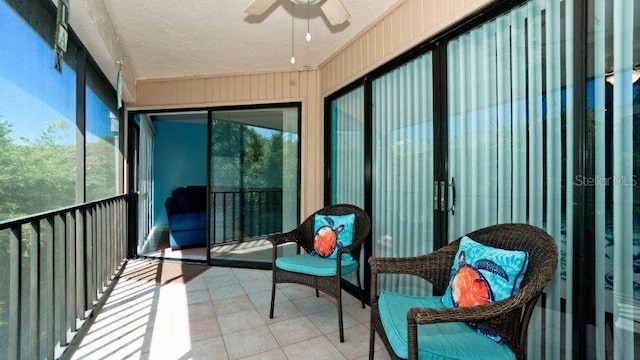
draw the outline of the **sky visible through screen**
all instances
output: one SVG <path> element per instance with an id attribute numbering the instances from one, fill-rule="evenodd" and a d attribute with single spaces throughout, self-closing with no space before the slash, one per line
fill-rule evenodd
<path id="1" fill-rule="evenodd" d="M 76 140 L 76 75 L 73 69 L 64 62 L 61 73 L 54 69 L 54 55 L 52 45 L 46 42 L 19 16 L 4 2 L 0 2 L 0 47 L 2 54 L 0 58 L 0 121 L 6 121 L 11 124 L 10 136 L 15 143 L 25 143 L 20 138 L 35 139 L 48 125 L 63 119 L 67 126 L 56 139 L 57 144 L 74 144 Z M 87 88 L 87 119 L 99 119 L 105 117 L 106 106 L 96 104 L 102 101 Z M 102 129 L 88 129 L 99 133 L 87 134 L 87 141 L 112 134 L 110 130 L 109 121 L 103 121 L 107 125 Z M 89 106 L 92 101 L 95 105 Z"/>

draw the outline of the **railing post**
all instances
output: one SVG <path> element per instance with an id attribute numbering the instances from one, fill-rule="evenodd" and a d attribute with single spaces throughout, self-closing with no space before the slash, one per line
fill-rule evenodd
<path id="1" fill-rule="evenodd" d="M 30 223 L 30 290 L 29 288 L 30 296 L 29 302 L 30 306 L 29 327 L 30 325 L 30 359 L 39 359 L 40 339 L 40 269 L 40 232 L 39 219 Z"/>
<path id="2" fill-rule="evenodd" d="M 66 246 L 67 266 L 66 272 L 68 291 L 67 298 L 69 302 L 69 309 L 71 309 L 71 316 L 70 328 L 72 332 L 77 332 L 77 322 L 76 320 L 78 316 L 76 303 L 76 279 L 75 275 L 76 269 L 76 245 L 77 237 L 76 226 L 77 224 L 75 211 L 68 212 L 67 231 L 67 242 Z"/>
<path id="3" fill-rule="evenodd" d="M 86 209 L 78 209 L 76 213 L 76 263 L 75 261 L 76 269 L 76 292 L 77 312 L 83 320 L 85 317 L 85 313 L 88 308 L 86 301 L 86 260 L 85 245 L 87 236 L 86 227 Z"/>
<path id="4" fill-rule="evenodd" d="M 139 195 L 136 193 L 134 193 L 129 195 L 127 199 L 128 218 L 128 227 L 127 225 L 128 232 L 127 237 L 128 241 L 127 250 L 127 257 L 131 259 L 137 257 L 137 244 L 138 224 L 137 220 L 138 210 L 138 199 Z"/>
<path id="5" fill-rule="evenodd" d="M 52 216 L 46 218 L 45 227 L 45 269 L 45 282 L 47 285 L 46 293 L 44 297 L 43 306 L 46 316 L 46 328 L 45 332 L 46 336 L 46 359 L 54 359 L 55 341 L 55 288 L 57 284 L 55 281 L 54 270 L 55 261 L 54 244 L 54 217 Z"/>
<path id="6" fill-rule="evenodd" d="M 67 310 L 67 303 L 66 298 L 67 290 L 66 271 L 67 265 L 66 248 L 67 224 L 65 215 L 57 214 L 54 221 L 55 237 L 54 236 L 56 260 L 55 265 L 55 278 L 58 279 L 55 288 L 57 294 L 56 299 L 59 320 L 58 325 L 58 329 L 60 337 L 60 345 L 65 347 L 68 343 L 67 338 L 67 321 L 68 317 Z"/>
<path id="7" fill-rule="evenodd" d="M 21 296 L 22 290 L 22 285 L 21 281 L 22 273 L 22 240 L 21 225 L 16 225 L 11 228 L 10 233 L 10 264 L 9 303 L 10 307 L 9 312 L 9 360 L 17 360 L 21 358 L 21 324 L 22 302 Z"/>
<path id="8" fill-rule="evenodd" d="M 77 343 L 68 341 L 68 333 L 73 333 L 72 337 L 83 336 L 84 322 L 80 325 L 79 318 L 86 320 L 89 312 L 104 303 L 104 298 L 99 299 L 98 294 L 102 295 L 114 286 L 113 280 L 125 259 L 127 242 L 136 232 L 129 232 L 130 227 L 137 223 L 133 220 L 129 221 L 129 214 L 135 220 L 135 200 L 133 204 L 133 214 L 128 209 L 125 196 L 119 196 L 101 201 L 79 205 L 5 222 L 0 227 L 4 239 L 8 239 L 7 310 L 8 323 L 6 335 L 9 342 L 5 351 L 5 357 L 12 360 L 27 359 L 54 358 L 57 344 L 65 348 L 63 355 L 73 353 Z"/>

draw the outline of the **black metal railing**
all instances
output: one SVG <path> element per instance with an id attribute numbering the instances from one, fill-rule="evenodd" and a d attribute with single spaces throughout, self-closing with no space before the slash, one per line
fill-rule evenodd
<path id="1" fill-rule="evenodd" d="M 216 245 L 245 240 L 281 231 L 282 227 L 282 189 L 269 190 L 254 190 L 213 191 L 211 198 L 211 245 Z"/>
<path id="2" fill-rule="evenodd" d="M 129 215 L 135 213 L 136 195 L 122 195 L 110 198 L 56 210 L 0 223 L 0 250 L 3 258 L 0 262 L 0 283 L 3 288 L 0 297 L 0 345 L 8 359 L 39 358 L 53 359 L 63 354 L 71 340 L 83 329 L 87 319 L 101 302 L 126 261 L 131 222 Z"/>

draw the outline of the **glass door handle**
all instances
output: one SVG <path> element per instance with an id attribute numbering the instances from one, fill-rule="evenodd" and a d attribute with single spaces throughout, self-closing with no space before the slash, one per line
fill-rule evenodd
<path id="1" fill-rule="evenodd" d="M 446 181 L 434 181 L 433 196 L 434 201 L 433 202 L 433 206 L 434 210 L 446 211 L 447 205 L 445 201 L 444 192 L 446 189 L 447 184 Z"/>
<path id="2" fill-rule="evenodd" d="M 452 177 L 451 182 L 447 184 L 447 181 L 434 181 L 433 198 L 433 204 L 434 210 L 439 210 L 448 212 L 450 211 L 452 215 L 455 215 L 456 193 L 455 183 L 455 179 L 456 178 Z M 449 208 L 446 200 L 445 193 L 448 189 L 449 185 L 452 189 L 452 204 Z"/>
<path id="3" fill-rule="evenodd" d="M 450 209 L 447 210 L 451 211 L 451 215 L 455 215 L 456 196 L 455 178 L 453 176 L 449 185 L 451 186 L 452 190 L 452 204 Z"/>

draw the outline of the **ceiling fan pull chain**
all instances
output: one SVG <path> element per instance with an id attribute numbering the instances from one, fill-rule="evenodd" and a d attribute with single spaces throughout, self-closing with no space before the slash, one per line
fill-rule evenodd
<path id="1" fill-rule="evenodd" d="M 292 48 L 291 49 L 291 58 L 290 60 L 291 64 L 295 64 L 294 47 L 294 15 L 295 3 L 292 2 L 292 7 L 291 11 L 292 15 L 292 23 L 291 44 Z"/>
<path id="2" fill-rule="evenodd" d="M 310 26 L 310 5 L 307 5 L 307 28 L 306 41 L 309 42 L 311 41 Z"/>

